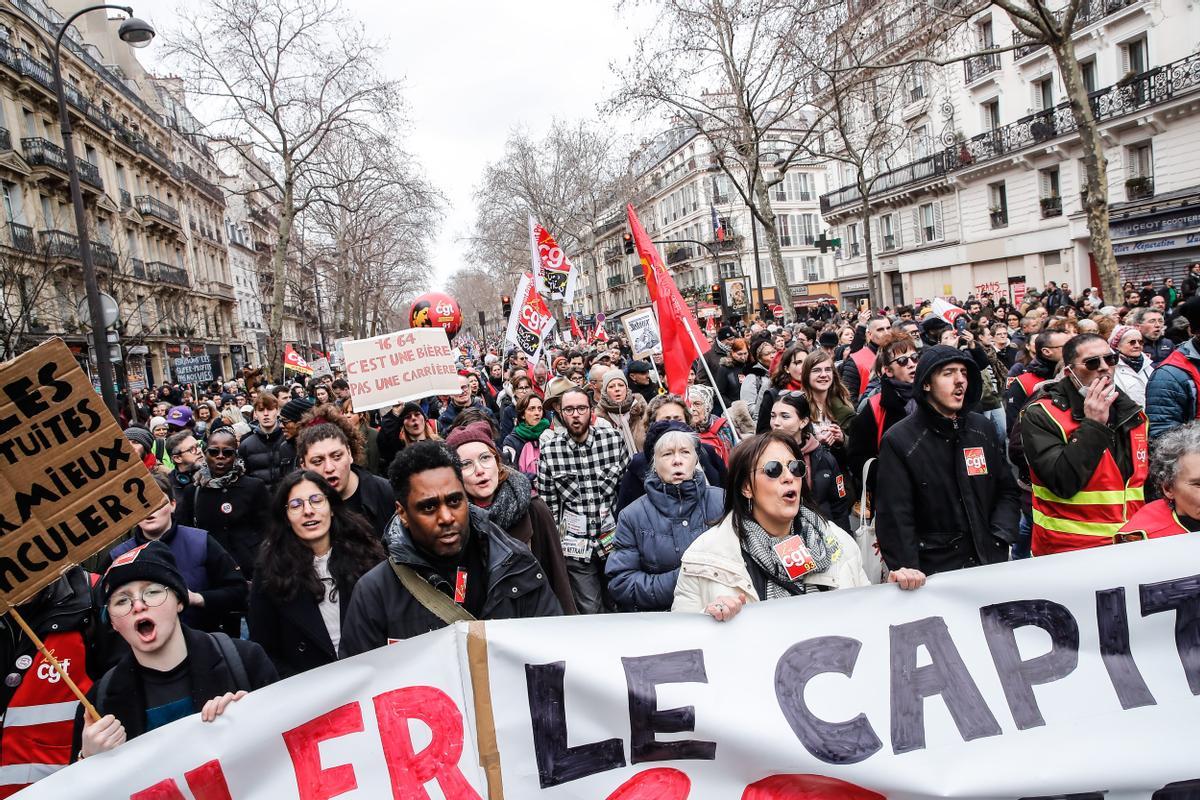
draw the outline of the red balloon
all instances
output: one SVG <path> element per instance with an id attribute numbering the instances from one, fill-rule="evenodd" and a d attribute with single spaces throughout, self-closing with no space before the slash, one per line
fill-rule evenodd
<path id="1" fill-rule="evenodd" d="M 409 327 L 440 327 L 446 330 L 448 338 L 453 339 L 461 328 L 462 318 L 460 309 L 456 301 L 448 295 L 438 292 L 430 292 L 417 297 L 411 305 Z"/>

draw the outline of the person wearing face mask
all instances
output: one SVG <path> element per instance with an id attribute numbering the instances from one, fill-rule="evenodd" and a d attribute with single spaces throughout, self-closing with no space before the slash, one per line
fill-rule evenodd
<path id="1" fill-rule="evenodd" d="M 1108 338 L 1109 344 L 1121 357 L 1114 371 L 1114 383 L 1141 407 L 1146 407 L 1146 388 L 1154 368 L 1143 352 L 1143 340 L 1141 332 L 1136 327 L 1125 325 L 1117 325 Z"/>
<path id="2" fill-rule="evenodd" d="M 250 638 L 262 646 L 282 677 L 288 677 L 336 661 L 342 626 L 355 585 L 362 576 L 386 557 L 379 539 L 361 517 L 347 512 L 336 492 L 314 471 L 296 471 L 285 477 L 276 491 L 258 563 L 247 616 Z"/>
<path id="3" fill-rule="evenodd" d="M 682 556 L 671 611 L 705 613 L 720 621 L 729 621 L 748 603 L 868 585 L 857 544 L 849 534 L 817 513 L 803 479 L 805 471 L 802 449 L 793 438 L 776 430 L 742 440 L 731 455 L 723 519 L 696 539 Z M 908 590 L 924 584 L 924 576 L 917 570 L 903 569 L 892 572 L 888 579 Z"/>
<path id="4" fill-rule="evenodd" d="M 867 462 L 879 455 L 881 439 L 890 428 L 913 412 L 916 406 L 913 396 L 913 386 L 918 360 L 917 348 L 907 334 L 897 331 L 884 340 L 878 349 L 876 371 L 880 377 L 879 390 L 864 400 L 851 424 L 846 456 L 847 465 L 858 486 L 862 486 Z M 873 493 L 878 469 L 872 469 L 866 479 L 868 492 Z"/>
<path id="5" fill-rule="evenodd" d="M 1114 538 L 1119 543 L 1200 531 L 1200 422 L 1192 422 L 1171 431 L 1154 441 L 1151 451 L 1150 468 L 1150 479 L 1161 495 L 1160 499 L 1150 502 L 1134 513 Z"/>
<path id="6" fill-rule="evenodd" d="M 341 630 L 339 657 L 345 658 L 443 627 L 454 621 L 475 619 L 492 620 L 562 615 L 561 607 L 540 564 L 527 547 L 503 531 L 489 519 L 486 510 L 470 507 L 463 479 L 461 459 L 442 442 L 419 442 L 399 452 L 389 470 L 396 511 L 387 535 L 388 559 L 367 572 L 356 584 Z"/>
<path id="7" fill-rule="evenodd" d="M 805 484 L 816 508 L 822 516 L 844 530 L 849 530 L 850 497 L 851 493 L 848 477 L 830 448 L 816 437 L 811 421 L 812 415 L 809 401 L 801 392 L 789 391 L 781 394 L 770 411 L 771 430 L 780 431 L 792 437 L 800 445 L 805 464 Z"/>
<path id="8" fill-rule="evenodd" d="M 445 441 L 457 454 L 462 464 L 464 486 L 472 506 L 485 510 L 490 520 L 511 536 L 527 546 L 541 565 L 565 614 L 572 614 L 576 612 L 558 529 L 546 503 L 533 495 L 532 480 L 527 476 L 503 464 L 491 436 L 491 430 L 486 423 L 478 422 L 453 430 Z"/>
<path id="9" fill-rule="evenodd" d="M 1035 556 L 1111 544 L 1120 529 L 1144 503 L 1144 485 L 1148 476 L 1148 420 L 1141 408 L 1114 384 L 1113 373 L 1120 357 L 1101 336 L 1081 333 L 1067 341 L 1063 348 L 1064 378 L 1044 385 L 1041 395 L 1030 402 L 1022 414 L 1020 431 L 1024 454 L 1030 469 L 1033 514 L 1032 551 Z"/>
<path id="10" fill-rule="evenodd" d="M 875 485 L 876 531 L 882 557 L 890 569 L 916 568 L 926 575 L 1008 560 L 1010 544 L 1016 540 L 1020 510 L 1018 488 L 992 424 L 974 410 L 982 394 L 982 377 L 973 357 L 961 350 L 941 345 L 928 348 L 921 355 L 914 380 L 915 412 L 887 431 L 881 442 L 878 474 L 884 478 Z"/>
<path id="11" fill-rule="evenodd" d="M 724 502 L 723 491 L 708 484 L 698 460 L 699 442 L 697 435 L 682 421 L 655 423 L 657 436 L 652 449 L 653 467 L 644 478 L 644 494 L 619 513 L 614 549 L 606 564 L 609 589 L 618 611 L 666 611 L 671 607 L 682 554 L 701 533 L 720 521 Z"/>

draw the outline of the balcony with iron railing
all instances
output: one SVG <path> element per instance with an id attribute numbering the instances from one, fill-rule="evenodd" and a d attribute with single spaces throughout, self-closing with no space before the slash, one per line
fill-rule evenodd
<path id="1" fill-rule="evenodd" d="M 194 185 L 210 198 L 219 203 L 224 204 L 225 202 L 224 195 L 221 189 L 210 181 L 206 179 L 190 166 L 186 164 L 180 164 L 180 169 L 183 176 L 186 180 Z"/>
<path id="2" fill-rule="evenodd" d="M 607 282 L 608 288 L 614 288 L 627 282 L 626 276 L 622 275 L 615 275 L 608 277 Z"/>
<path id="3" fill-rule="evenodd" d="M 14 249 L 26 253 L 33 253 L 35 248 L 35 241 L 33 229 L 29 226 L 13 222 L 8 223 L 11 245 Z"/>
<path id="4" fill-rule="evenodd" d="M 78 260 L 80 255 L 79 241 L 77 235 L 59 230 L 42 230 L 37 233 L 42 242 L 43 250 L 47 257 L 54 258 L 64 258 Z"/>
<path id="5" fill-rule="evenodd" d="M 862 249 L 861 245 L 859 241 L 854 241 L 849 244 L 849 253 L 851 257 L 856 257 L 862 254 Z"/>
<path id="6" fill-rule="evenodd" d="M 1150 176 L 1138 176 L 1126 180 L 1125 185 L 1126 197 L 1128 201 L 1147 199 L 1154 196 L 1154 179 Z"/>
<path id="7" fill-rule="evenodd" d="M 118 261 L 116 252 L 107 244 L 100 242 L 94 242 L 90 244 L 93 263 L 96 267 L 112 270 L 116 269 Z"/>
<path id="8" fill-rule="evenodd" d="M 0 128 L 0 150 L 7 151 L 12 150 L 12 143 L 11 134 L 9 130 L 5 128 Z"/>
<path id="9" fill-rule="evenodd" d="M 994 207 L 989 210 L 989 216 L 991 228 L 996 229 L 1008 226 L 1008 215 L 1006 207 Z"/>
<path id="10" fill-rule="evenodd" d="M 1077 126 L 1068 101 L 958 143 L 934 154 L 896 169 L 873 176 L 870 180 L 871 194 L 877 198 L 898 189 L 944 177 L 951 173 L 1015 154 L 1023 150 L 1077 132 Z M 1110 122 L 1176 100 L 1200 90 L 1200 53 L 1196 53 L 1131 77 L 1090 94 L 1088 99 L 1096 123 Z M 862 201 L 857 184 L 851 184 L 821 196 L 821 209 L 825 214 Z"/>
<path id="11" fill-rule="evenodd" d="M 51 167 L 63 173 L 67 172 L 66 154 L 62 147 L 46 139 L 39 137 L 29 137 L 21 139 L 22 150 L 28 163 L 32 166 L 44 166 Z"/>
<path id="12" fill-rule="evenodd" d="M 603 251 L 603 260 L 608 261 L 612 261 L 619 260 L 623 255 L 623 246 L 620 245 L 607 248 Z"/>
<path id="13" fill-rule="evenodd" d="M 884 234 L 883 237 L 882 247 L 884 252 L 885 252 L 897 249 L 897 242 L 894 234 Z"/>
<path id="14" fill-rule="evenodd" d="M 146 217 L 153 217 L 170 223 L 175 226 L 180 226 L 180 217 L 176 208 L 150 195 L 140 195 L 135 198 L 137 212 Z"/>
<path id="15" fill-rule="evenodd" d="M 1142 0 L 1085 0 L 1078 9 L 1074 24 L 1074 32 L 1078 32 L 1103 18 L 1136 4 Z M 1015 30 L 1012 35 L 1014 61 L 1020 61 L 1047 46 L 1043 43 L 1032 40 Z M 1055 20 L 1061 23 L 1064 11 L 1061 9 L 1053 13 Z"/>
<path id="16" fill-rule="evenodd" d="M 185 269 L 162 262 L 151 262 L 147 265 L 148 273 L 152 279 L 164 283 L 185 288 L 190 287 L 190 281 Z"/>
<path id="17" fill-rule="evenodd" d="M 77 158 L 76 162 L 81 182 L 102 191 L 103 189 L 103 184 L 99 168 L 91 162 L 85 159 Z"/>
<path id="18" fill-rule="evenodd" d="M 694 256 L 693 249 L 689 246 L 679 246 L 669 252 L 666 261 L 667 264 L 674 264 L 684 262 L 689 260 Z"/>
<path id="19" fill-rule="evenodd" d="M 129 191 L 125 189 L 119 189 L 119 195 L 120 207 L 122 210 L 127 209 L 132 209 L 133 205 L 131 195 Z"/>
<path id="20" fill-rule="evenodd" d="M 1061 216 L 1062 212 L 1062 198 L 1059 196 L 1041 197 L 1039 202 L 1041 211 L 1042 218 L 1049 218 Z"/>
<path id="21" fill-rule="evenodd" d="M 990 74 L 1000 70 L 1001 66 L 1000 53 L 987 53 L 967 58 L 964 62 L 964 76 L 966 85 L 974 84 Z"/>

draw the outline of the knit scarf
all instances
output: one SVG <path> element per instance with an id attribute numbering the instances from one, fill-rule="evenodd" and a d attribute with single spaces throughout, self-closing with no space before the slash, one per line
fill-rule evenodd
<path id="1" fill-rule="evenodd" d="M 718 340 L 715 340 L 715 345 L 719 353 L 723 355 L 730 355 L 731 349 L 729 346 Z"/>
<path id="2" fill-rule="evenodd" d="M 549 428 L 550 424 L 549 419 L 543 418 L 535 425 L 531 426 L 523 421 L 519 423 L 514 427 L 513 432 L 516 436 L 524 441 L 537 441 L 543 432 Z"/>
<path id="3" fill-rule="evenodd" d="M 916 407 L 916 403 L 913 396 L 914 392 L 914 384 L 897 381 L 885 375 L 881 379 L 887 382 L 893 391 L 904 401 L 906 414 L 912 414 Z"/>
<path id="4" fill-rule="evenodd" d="M 229 472 L 221 476 L 212 476 L 208 464 L 203 466 L 197 471 L 196 483 L 203 488 L 224 489 L 237 482 L 245 472 L 244 462 L 239 458 L 234 463 Z"/>
<path id="5" fill-rule="evenodd" d="M 1140 372 L 1143 367 L 1145 359 L 1145 355 L 1140 355 L 1136 357 L 1128 357 L 1124 355 L 1121 355 L 1121 359 L 1136 372 Z"/>
<path id="6" fill-rule="evenodd" d="M 635 392 L 630 391 L 625 401 L 619 404 L 615 403 L 608 397 L 606 393 L 600 392 L 598 399 L 599 405 L 607 412 L 611 414 L 627 414 L 629 413 L 636 398 Z"/>
<path id="7" fill-rule="evenodd" d="M 744 526 L 743 549 L 768 577 L 767 600 L 807 593 L 807 589 L 802 576 L 793 581 L 772 547 L 779 542 L 752 519 L 745 519 Z M 831 566 L 833 556 L 826 544 L 821 520 L 809 509 L 802 507 L 793 525 L 793 532 L 801 536 L 814 561 L 815 567 L 809 574 L 824 572 Z"/>
<path id="8" fill-rule="evenodd" d="M 491 521 L 507 532 L 527 513 L 532 495 L 532 484 L 529 478 L 518 471 L 506 467 L 502 469 L 507 477 L 500 484 L 492 499 L 491 505 L 487 507 L 486 511 Z"/>

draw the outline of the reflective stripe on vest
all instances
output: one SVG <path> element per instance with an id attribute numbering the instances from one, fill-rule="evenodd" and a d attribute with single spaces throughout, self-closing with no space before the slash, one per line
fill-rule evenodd
<path id="1" fill-rule="evenodd" d="M 1178 368 L 1191 378 L 1193 386 L 1193 392 L 1196 402 L 1195 418 L 1200 418 L 1200 372 L 1189 358 L 1178 350 L 1174 350 L 1158 367 L 1170 366 Z"/>
<path id="2" fill-rule="evenodd" d="M 871 350 L 869 346 L 865 346 L 850 355 L 858 371 L 860 380 L 859 385 L 859 394 L 861 395 L 866 389 L 870 381 L 871 374 L 876 360 L 876 354 Z"/>
<path id="3" fill-rule="evenodd" d="M 0 785 L 5 787 L 16 786 L 24 787 L 48 776 L 64 768 L 67 764 L 25 764 L 0 766 Z"/>
<path id="4" fill-rule="evenodd" d="M 33 725 L 74 720 L 78 704 L 77 700 L 56 703 L 10 708 L 4 716 L 3 724 L 5 728 Z"/>
<path id="5" fill-rule="evenodd" d="M 1087 483 L 1079 492 L 1068 498 L 1059 497 L 1041 482 L 1032 466 L 1030 472 L 1033 488 L 1033 533 L 1037 552 L 1045 553 L 1109 543 L 1112 537 L 1144 503 L 1144 484 L 1148 474 L 1147 422 L 1143 414 L 1140 423 L 1129 432 L 1134 471 L 1126 483 L 1111 452 L 1106 451 Z M 1042 408 L 1061 430 L 1064 443 L 1069 443 L 1071 435 L 1080 427 L 1069 411 L 1058 408 L 1047 398 L 1039 398 L 1030 405 Z M 1070 538 L 1076 537 L 1090 537 L 1082 542 Z"/>

